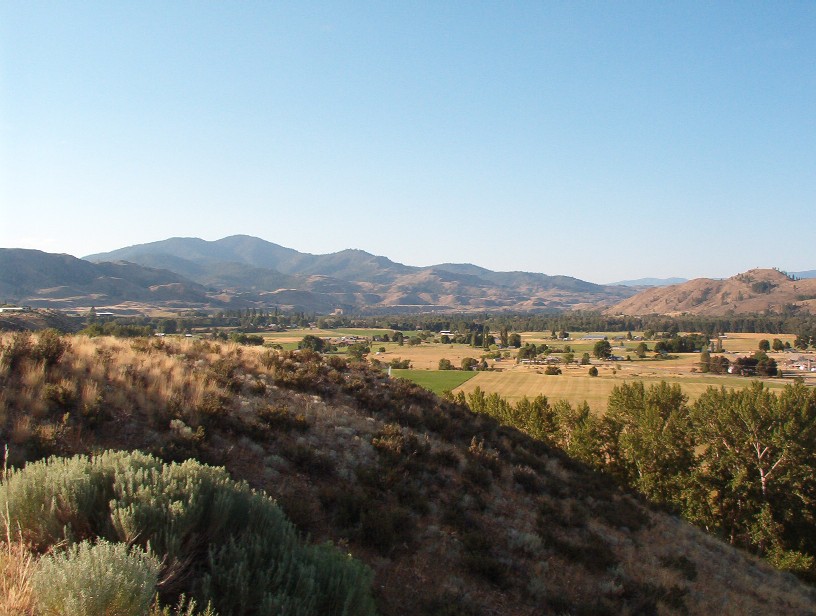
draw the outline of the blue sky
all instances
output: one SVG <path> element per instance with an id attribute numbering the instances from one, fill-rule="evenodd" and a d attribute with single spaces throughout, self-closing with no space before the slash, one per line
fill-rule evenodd
<path id="1" fill-rule="evenodd" d="M 0 4 L 0 245 L 83 255 L 174 236 L 214 239 L 242 232 L 312 254 L 357 247 L 411 265 L 466 261 L 497 270 L 520 270 L 569 275 L 597 282 L 652 276 L 725 277 L 753 267 L 779 267 L 790 272 L 816 268 L 816 2 L 150 2 L 46 2 L 7 0 Z"/>

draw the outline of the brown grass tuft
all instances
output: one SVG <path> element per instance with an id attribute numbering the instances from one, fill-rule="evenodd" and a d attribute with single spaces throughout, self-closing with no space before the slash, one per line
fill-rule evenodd
<path id="1" fill-rule="evenodd" d="M 34 556 L 25 547 L 21 542 L 12 541 L 0 543 L 0 616 L 26 616 L 35 614 L 33 590 L 31 584 L 31 579 L 36 563 Z"/>

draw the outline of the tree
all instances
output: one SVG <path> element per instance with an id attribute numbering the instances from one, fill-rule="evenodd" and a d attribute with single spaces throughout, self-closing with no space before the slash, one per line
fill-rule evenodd
<path id="1" fill-rule="evenodd" d="M 700 355 L 700 361 L 699 363 L 701 372 L 706 373 L 710 371 L 711 357 L 709 350 L 703 350 Z"/>
<path id="2" fill-rule="evenodd" d="M 596 342 L 593 348 L 593 354 L 596 358 L 601 359 L 605 359 L 609 358 L 612 354 L 612 349 L 610 343 L 606 340 L 601 340 Z"/>
<path id="3" fill-rule="evenodd" d="M 369 345 L 364 343 L 355 343 L 347 347 L 347 353 L 352 359 L 360 361 L 369 353 L 371 349 Z"/>
<path id="4" fill-rule="evenodd" d="M 439 360 L 438 365 L 438 369 L 441 370 L 452 370 L 453 366 L 450 360 L 445 358 L 443 358 Z"/>
<path id="5" fill-rule="evenodd" d="M 694 464 L 694 443 L 692 437 L 688 399 L 677 384 L 671 385 L 664 382 L 645 388 L 641 381 L 615 387 L 609 396 L 607 410 L 602 421 L 610 470 L 625 481 L 634 486 L 655 502 L 680 505 L 683 498 L 683 492 Z"/>
<path id="6" fill-rule="evenodd" d="M 774 338 L 772 344 L 772 348 L 774 352 L 779 352 L 783 351 L 785 347 L 783 342 L 779 339 L 778 338 Z"/>
<path id="7" fill-rule="evenodd" d="M 758 348 L 761 351 L 766 352 L 770 351 L 771 347 L 770 343 L 767 339 L 763 339 L 759 341 Z"/>
<path id="8" fill-rule="evenodd" d="M 585 352 L 582 355 L 580 362 L 580 365 L 590 365 L 591 362 L 589 353 Z"/>
<path id="9" fill-rule="evenodd" d="M 565 364 L 569 364 L 573 362 L 575 357 L 573 352 L 567 352 L 563 355 L 563 359 L 565 363 Z"/>
<path id="10" fill-rule="evenodd" d="M 168 334 L 172 334 L 176 333 L 177 329 L 177 323 L 175 319 L 162 319 L 159 323 L 157 328 L 159 332 Z"/>
<path id="11" fill-rule="evenodd" d="M 585 401 L 574 408 L 566 400 L 559 400 L 552 407 L 551 412 L 554 428 L 551 432 L 550 439 L 571 457 L 597 468 L 602 467 L 602 449 L 598 421 Z"/>
<path id="12" fill-rule="evenodd" d="M 645 358 L 648 351 L 648 345 L 644 342 L 640 342 L 635 349 L 635 354 L 641 359 Z"/>
<path id="13" fill-rule="evenodd" d="M 808 334 L 797 334 L 794 343 L 794 347 L 801 350 L 806 350 L 811 342 L 811 336 Z"/>
<path id="14" fill-rule="evenodd" d="M 306 334 L 298 344 L 298 349 L 305 350 L 311 350 L 317 352 L 323 352 L 326 347 L 326 341 L 312 334 Z"/>
<path id="15" fill-rule="evenodd" d="M 521 348 L 521 338 L 520 334 L 516 333 L 511 333 L 508 338 L 508 346 L 516 348 Z"/>
<path id="16" fill-rule="evenodd" d="M 598 375 L 598 371 L 597 367 L 593 366 L 591 366 L 588 371 L 588 375 L 591 377 L 597 377 Z"/>
<path id="17" fill-rule="evenodd" d="M 786 386 L 777 397 L 759 381 L 742 390 L 707 389 L 693 406 L 692 416 L 697 446 L 701 457 L 699 480 L 707 506 L 698 508 L 700 520 L 693 520 L 717 530 L 732 543 L 752 547 L 766 553 L 773 552 L 781 559 L 786 555 L 801 563 L 793 552 L 816 555 L 816 529 L 812 514 L 816 500 L 816 459 L 813 454 L 816 444 L 816 392 L 800 383 Z M 774 525 L 780 526 L 774 533 Z"/>
<path id="18" fill-rule="evenodd" d="M 478 362 L 476 359 L 470 357 L 466 357 L 461 360 L 461 368 L 466 371 L 471 370 L 476 366 L 477 366 Z"/>
<path id="19" fill-rule="evenodd" d="M 534 359 L 538 352 L 536 345 L 528 343 L 524 345 L 524 347 L 520 348 L 517 354 L 517 360 L 528 359 Z"/>
<path id="20" fill-rule="evenodd" d="M 729 361 L 726 357 L 722 356 L 715 356 L 710 359 L 709 365 L 709 369 L 712 373 L 717 374 L 723 374 L 727 373 L 730 365 Z"/>

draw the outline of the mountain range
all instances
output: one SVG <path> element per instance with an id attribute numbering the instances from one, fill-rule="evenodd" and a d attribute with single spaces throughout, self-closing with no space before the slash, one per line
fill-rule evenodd
<path id="1" fill-rule="evenodd" d="M 788 274 L 775 270 L 753 270 L 724 280 L 704 279 L 685 281 L 681 278 L 628 280 L 612 285 L 600 285 L 566 276 L 526 272 L 497 272 L 472 264 L 446 263 L 425 267 L 410 266 L 360 250 L 351 249 L 323 255 L 307 254 L 248 235 L 236 235 L 209 242 L 198 238 L 173 238 L 79 258 L 24 249 L 0 249 L 0 301 L 52 308 L 112 307 L 139 312 L 146 305 L 170 309 L 246 307 L 271 307 L 312 312 L 387 313 L 478 311 L 544 312 L 575 309 L 602 310 L 610 314 L 690 314 L 719 315 L 797 310 L 816 314 L 816 270 Z"/>
<path id="2" fill-rule="evenodd" d="M 303 253 L 252 236 L 239 235 L 208 242 L 197 238 L 175 238 L 87 256 L 86 260 L 96 263 L 125 261 L 147 267 L 169 270 L 207 288 L 215 300 L 233 299 L 240 293 L 243 301 L 325 312 L 341 309 L 345 311 L 400 312 L 465 310 L 469 311 L 488 310 L 538 311 L 609 306 L 636 292 L 626 287 L 594 284 L 571 277 L 524 272 L 496 272 L 470 264 L 442 264 L 426 267 L 409 266 L 359 250 L 351 249 L 324 255 Z"/>

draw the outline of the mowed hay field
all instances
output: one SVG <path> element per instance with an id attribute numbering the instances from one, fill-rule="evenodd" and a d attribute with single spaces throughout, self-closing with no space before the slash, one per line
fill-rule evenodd
<path id="1" fill-rule="evenodd" d="M 406 344 L 402 346 L 392 343 L 372 343 L 372 356 L 385 363 L 397 358 L 407 359 L 411 361 L 412 368 L 420 370 L 437 370 L 441 359 L 449 359 L 455 368 L 460 368 L 462 359 L 468 357 L 479 360 L 486 351 L 463 344 L 431 344 L 425 343 L 415 346 Z M 500 367 L 503 362 L 506 366 L 515 365 L 515 359 L 508 359 L 497 363 L 495 367 Z M 377 350 L 384 346 L 387 351 L 377 354 Z M 494 361 L 487 362 L 492 366 Z M 514 348 L 513 355 L 517 352 Z"/>
<path id="2" fill-rule="evenodd" d="M 385 334 L 392 334 L 394 330 L 384 329 L 346 328 L 330 329 L 307 328 L 300 328 L 296 329 L 290 329 L 280 332 L 265 332 L 261 334 L 267 344 L 280 344 L 284 349 L 289 350 L 296 349 L 298 344 L 305 336 L 310 335 L 326 339 L 337 339 L 343 337 L 348 337 L 355 336 L 363 338 L 369 338 Z"/>
<path id="3" fill-rule="evenodd" d="M 633 352 L 639 341 L 614 341 L 622 332 L 606 332 L 616 355 L 632 357 L 632 361 L 600 362 L 592 358 L 592 364 L 599 369 L 599 377 L 588 377 L 588 366 L 573 364 L 567 367 L 560 365 L 563 375 L 544 375 L 545 366 L 526 366 L 516 364 L 514 359 L 488 363 L 501 371 L 480 372 L 455 390 L 470 393 L 477 387 L 488 393 L 496 393 L 511 401 L 543 395 L 552 401 L 563 399 L 574 405 L 586 401 L 595 412 L 605 413 L 608 396 L 614 387 L 625 382 L 642 381 L 648 386 L 663 381 L 679 384 L 693 402 L 709 387 L 743 388 L 753 379 L 728 375 L 703 374 L 698 371 L 699 353 L 681 354 L 676 359 L 656 360 L 649 358 L 640 361 Z M 461 345 L 424 345 L 403 353 L 404 358 L 412 359 L 415 368 L 435 369 L 440 357 L 448 357 L 457 367 L 460 360 L 454 361 L 454 357 L 479 356 L 479 350 Z M 722 340 L 726 355 L 749 355 L 758 349 L 759 341 L 765 339 L 771 341 L 775 338 L 792 343 L 795 336 L 762 334 L 729 334 Z M 527 332 L 522 334 L 522 343 L 547 344 L 551 346 L 569 345 L 578 360 L 583 352 L 591 353 L 597 340 L 582 341 L 579 333 L 570 341 L 553 341 L 543 332 Z M 782 389 L 790 380 L 763 379 L 770 389 Z M 791 354 L 771 353 L 782 368 L 790 358 Z M 649 349 L 653 348 L 655 341 L 648 341 Z"/>
<path id="4" fill-rule="evenodd" d="M 538 395 L 544 395 L 551 401 L 566 400 L 574 405 L 586 401 L 595 413 L 605 413 L 608 398 L 613 388 L 626 382 L 641 381 L 647 386 L 661 382 L 678 383 L 692 402 L 709 387 L 741 388 L 749 385 L 751 379 L 739 377 L 711 375 L 661 376 L 640 376 L 620 369 L 612 375 L 612 368 L 606 365 L 598 365 L 599 377 L 589 377 L 587 366 L 566 368 L 563 375 L 545 375 L 542 371 L 520 366 L 504 372 L 480 372 L 455 390 L 470 393 L 477 387 L 488 393 L 495 393 L 513 402 L 525 397 L 532 398 Z M 781 389 L 788 381 L 765 380 L 766 384 L 773 389 Z"/>

